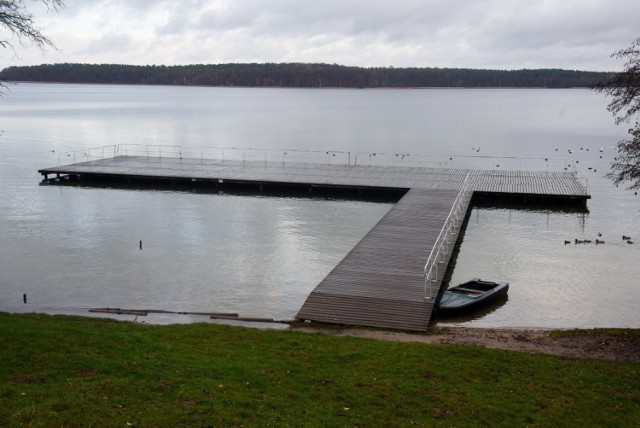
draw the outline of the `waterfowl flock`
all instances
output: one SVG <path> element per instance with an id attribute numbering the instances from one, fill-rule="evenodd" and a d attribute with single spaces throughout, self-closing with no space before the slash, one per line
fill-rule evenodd
<path id="1" fill-rule="evenodd" d="M 577 245 L 578 244 L 589 244 L 593 242 L 591 239 L 581 239 L 575 238 L 573 241 L 569 240 L 564 240 L 564 245 L 567 245 L 572 243 L 572 242 Z M 599 238 L 602 237 L 602 233 L 598 232 L 597 234 L 598 238 L 597 238 L 596 237 L 595 242 L 596 245 L 605 244 L 605 241 L 600 239 Z M 622 236 L 622 240 L 628 244 L 634 244 L 634 243 L 631 239 L 631 237 L 623 234 Z"/>

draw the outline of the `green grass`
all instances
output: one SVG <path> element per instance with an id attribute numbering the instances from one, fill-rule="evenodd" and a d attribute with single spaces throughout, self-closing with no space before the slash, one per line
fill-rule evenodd
<path id="1" fill-rule="evenodd" d="M 36 315 L 0 315 L 0 426 L 240 426 L 405 426 L 414 424 L 433 426 L 544 426 L 573 425 L 630 426 L 640 424 L 640 364 L 570 359 L 464 346 L 400 343 L 284 331 L 265 331 L 209 324 L 153 326 L 77 317 Z"/>

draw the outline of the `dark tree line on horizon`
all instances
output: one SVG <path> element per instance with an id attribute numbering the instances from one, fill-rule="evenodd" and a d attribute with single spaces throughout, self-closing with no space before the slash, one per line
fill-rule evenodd
<path id="1" fill-rule="evenodd" d="M 174 66 L 152 65 L 143 66 L 111 64 L 70 64 L 66 63 L 31 66 L 12 66 L 0 71 L 0 79 L 11 81 L 53 82 L 70 83 L 94 83 L 205 86 L 275 87 L 318 88 L 400 88 L 423 87 L 529 87 L 552 88 L 587 87 L 611 77 L 611 73 L 553 69 L 492 70 L 482 69 L 440 68 L 405 68 L 383 67 L 367 68 L 327 64 L 281 63 L 249 64 L 183 65 Z"/>

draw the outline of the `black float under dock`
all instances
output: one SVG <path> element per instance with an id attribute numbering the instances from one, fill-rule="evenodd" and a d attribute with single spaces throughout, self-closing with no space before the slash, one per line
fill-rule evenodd
<path id="1" fill-rule="evenodd" d="M 253 189 L 288 188 L 315 190 L 347 190 L 359 192 L 396 191 L 404 195 L 396 204 L 311 293 L 297 315 L 297 319 L 321 322 L 421 331 L 428 327 L 436 297 L 441 285 L 450 256 L 466 215 L 472 194 L 490 195 L 503 198 L 550 199 L 584 205 L 589 197 L 585 181 L 576 172 L 516 171 L 410 167 L 338 165 L 260 161 L 214 160 L 136 156 L 115 157 L 38 170 L 46 181 L 71 180 L 111 180 L 195 183 L 216 187 L 247 186 Z"/>

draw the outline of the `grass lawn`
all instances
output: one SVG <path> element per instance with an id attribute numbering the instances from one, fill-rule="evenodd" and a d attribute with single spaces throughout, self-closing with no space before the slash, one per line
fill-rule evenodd
<path id="1" fill-rule="evenodd" d="M 640 422 L 640 364 L 571 359 L 466 346 L 401 343 L 285 331 L 268 331 L 208 324 L 157 326 L 66 316 L 0 314 L 0 426 L 247 426 L 262 425 L 346 426 L 467 425 L 536 426 L 637 426 Z"/>

